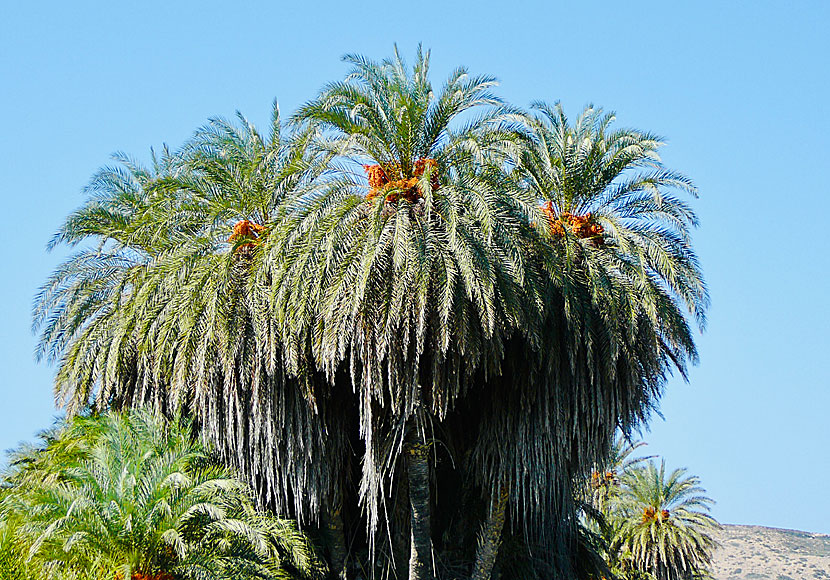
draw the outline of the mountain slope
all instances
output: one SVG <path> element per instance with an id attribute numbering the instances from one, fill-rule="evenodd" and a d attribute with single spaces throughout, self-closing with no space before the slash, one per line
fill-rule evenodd
<path id="1" fill-rule="evenodd" d="M 719 538 L 721 546 L 714 554 L 713 563 L 713 577 L 718 580 L 830 580 L 830 536 L 790 530 L 752 526 L 724 525 Z"/>

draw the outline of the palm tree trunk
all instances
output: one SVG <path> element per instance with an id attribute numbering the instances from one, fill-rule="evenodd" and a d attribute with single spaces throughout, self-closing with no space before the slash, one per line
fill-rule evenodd
<path id="1" fill-rule="evenodd" d="M 471 580 L 490 580 L 500 545 L 506 516 L 506 509 L 509 493 L 507 485 L 502 487 L 497 496 L 493 498 L 489 516 L 487 520 L 482 526 L 480 534 L 475 563 Z"/>
<path id="2" fill-rule="evenodd" d="M 409 567 L 409 580 L 434 580 L 434 575 L 432 560 L 430 513 L 429 462 L 428 464 L 429 449 L 423 437 L 414 426 L 410 426 L 407 436 L 407 450 L 408 458 L 407 467 L 411 516 L 411 547 Z"/>
<path id="3" fill-rule="evenodd" d="M 346 566 L 347 552 L 344 524 L 341 513 L 340 508 L 331 508 L 333 509 L 324 511 L 323 518 L 323 523 L 326 536 L 326 540 L 329 547 L 330 567 L 330 577 L 334 580 L 346 580 Z"/>

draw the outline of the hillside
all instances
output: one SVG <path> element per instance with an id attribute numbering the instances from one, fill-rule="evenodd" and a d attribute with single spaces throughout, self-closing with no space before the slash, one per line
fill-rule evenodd
<path id="1" fill-rule="evenodd" d="M 725 525 L 720 536 L 721 547 L 717 550 L 714 557 L 713 576 L 717 580 L 830 580 L 830 536 L 797 531 L 753 526 Z"/>

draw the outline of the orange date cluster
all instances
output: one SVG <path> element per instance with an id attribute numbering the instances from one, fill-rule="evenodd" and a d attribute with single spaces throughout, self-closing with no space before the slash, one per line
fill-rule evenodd
<path id="1" fill-rule="evenodd" d="M 610 471 L 607 471 L 603 473 L 595 471 L 593 471 L 591 475 L 591 484 L 592 488 L 597 489 L 610 485 L 615 483 L 616 477 L 614 473 Z"/>
<path id="2" fill-rule="evenodd" d="M 241 240 L 251 240 L 238 246 L 237 250 L 251 250 L 260 240 L 260 235 L 265 231 L 266 227 L 247 220 L 241 220 L 234 225 L 233 232 L 227 241 L 231 243 Z"/>
<path id="3" fill-rule="evenodd" d="M 649 506 L 644 509 L 642 519 L 643 523 L 647 523 L 650 521 L 656 520 L 658 512 L 655 508 Z M 660 520 L 664 521 L 669 519 L 670 513 L 669 511 L 664 509 L 665 510 L 660 510 L 659 515 Z"/>
<path id="4" fill-rule="evenodd" d="M 541 206 L 542 211 L 546 216 L 553 234 L 559 236 L 565 236 L 566 226 L 572 234 L 582 239 L 590 239 L 597 245 L 602 245 L 603 241 L 602 234 L 604 230 L 602 226 L 594 222 L 591 213 L 583 215 L 574 215 L 568 212 L 564 212 L 557 216 L 554 210 L 552 201 L 548 201 Z"/>
<path id="5" fill-rule="evenodd" d="M 387 172 L 380 164 L 362 166 L 368 177 L 370 189 L 365 199 L 370 201 L 382 194 L 385 198 L 385 202 L 394 203 L 403 198 L 412 204 L 423 196 L 419 184 L 421 178 L 428 168 L 431 172 L 431 185 L 433 190 L 437 190 L 440 186 L 437 171 L 437 163 L 434 159 L 420 158 L 414 163 L 411 177 L 404 177 L 401 173 L 400 166 L 396 164 L 390 165 Z M 396 178 L 390 180 L 389 174 Z"/>

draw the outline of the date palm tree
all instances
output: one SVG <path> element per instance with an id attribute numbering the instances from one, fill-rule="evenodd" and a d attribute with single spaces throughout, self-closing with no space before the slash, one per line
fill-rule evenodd
<path id="1" fill-rule="evenodd" d="M 147 411 L 79 419 L 53 434 L 46 448 L 17 455 L 13 471 L 3 481 L 7 491 L 0 512 L 4 520 L 16 521 L 15 533 L 25 546 L 36 573 L 49 577 L 160 579 L 165 578 L 312 578 L 323 572 L 308 541 L 291 522 L 260 514 L 255 510 L 250 489 L 226 468 L 218 465 L 202 445 L 192 439 L 192 428 L 185 423 L 169 423 Z M 67 443 L 75 449 L 67 453 Z"/>
<path id="2" fill-rule="evenodd" d="M 647 465 L 629 470 L 623 477 L 622 493 L 616 509 L 619 520 L 614 550 L 628 554 L 630 567 L 635 571 L 648 574 L 657 580 L 689 580 L 706 576 L 716 542 L 714 535 L 720 526 L 709 514 L 712 500 L 707 497 L 698 477 L 687 474 L 686 469 L 676 469 L 667 474 L 664 460 L 659 466 L 652 460 Z"/>
<path id="3" fill-rule="evenodd" d="M 614 116 L 589 107 L 571 124 L 560 105 L 535 104 L 532 114 L 522 117 L 524 140 L 509 147 L 514 187 L 536 199 L 537 207 L 527 239 L 528 267 L 526 275 L 542 295 L 543 313 L 533 324 L 533 333 L 507 344 L 504 376 L 510 380 L 493 380 L 476 415 L 482 419 L 474 433 L 474 469 L 492 490 L 508 481 L 513 509 L 534 531 L 531 541 L 541 545 L 566 567 L 559 572 L 568 576 L 567 562 L 578 532 L 571 486 L 607 457 L 617 428 L 627 433 L 647 420 L 673 368 L 685 376 L 686 364 L 698 360 L 691 326 L 704 326 L 708 295 L 689 235 L 698 218 L 680 195 L 697 195 L 689 178 L 663 167 L 657 152 L 663 143 L 655 135 L 631 129 L 612 129 Z"/>
<path id="4" fill-rule="evenodd" d="M 669 372 L 697 359 L 691 327 L 703 323 L 708 295 L 688 235 L 697 218 L 676 192 L 695 193 L 688 179 L 663 167 L 656 153 L 661 140 L 640 131 L 609 129 L 613 118 L 589 108 L 572 126 L 560 108 L 539 104 L 533 116 L 514 110 L 491 93 L 495 80 L 456 69 L 437 90 L 429 80 L 429 54 L 420 51 L 412 69 L 398 56 L 377 63 L 352 54 L 347 80 L 330 84 L 297 112 L 287 136 L 275 107 L 270 134 L 265 138 L 247 121 L 213 120 L 174 154 L 165 150 L 149 171 L 122 157 L 122 167 L 104 169 L 92 180 L 89 201 L 69 218 L 54 242 L 82 248 L 58 269 L 39 294 L 34 318 L 41 333 L 41 356 L 57 361 L 56 399 L 71 412 L 150 405 L 169 415 L 188 413 L 226 461 L 245 473 L 260 499 L 278 511 L 315 520 L 341 537 L 330 549 L 335 573 L 346 574 L 345 530 L 367 527 L 368 557 L 377 572 L 431 579 L 453 557 L 484 580 L 493 573 L 505 527 L 544 573 L 571 574 L 571 555 L 580 539 L 572 486 L 606 455 L 617 427 L 626 432 L 647 419 Z M 455 521 L 441 513 L 441 534 L 431 529 L 432 489 L 451 478 L 453 499 L 478 495 Z M 479 540 L 449 533 L 452 525 L 475 529 L 484 516 Z M 347 457 L 363 452 L 362 465 L 353 469 Z"/>
<path id="5" fill-rule="evenodd" d="M 277 220 L 283 200 L 308 186 L 321 165 L 308 145 L 309 134 L 285 134 L 275 102 L 269 134 L 263 135 L 240 114 L 237 122 L 214 118 L 176 152 L 166 152 L 150 171 L 119 157 L 123 166 L 101 170 L 87 190 L 91 199 L 69 217 L 52 244 L 65 243 L 83 248 L 57 269 L 38 296 L 34 322 L 41 329 L 40 354 L 58 362 L 56 397 L 71 415 L 90 405 L 97 410 L 150 405 L 170 415 L 180 411 L 192 414 L 202 434 L 214 443 L 226 462 L 245 474 L 263 502 L 279 512 L 315 519 L 330 495 L 342 466 L 343 430 L 330 422 L 340 420 L 340 413 L 329 413 L 326 392 L 313 392 L 311 381 L 288 381 L 284 374 L 281 342 L 269 320 L 268 284 L 257 278 L 260 257 L 259 246 Z"/>
<path id="6" fill-rule="evenodd" d="M 441 421 L 481 368 L 499 365 L 502 335 L 515 326 L 522 307 L 519 289 L 523 258 L 519 233 L 528 211 L 497 186 L 500 168 L 487 157 L 504 134 L 500 129 L 507 108 L 490 92 L 495 80 L 485 76 L 471 76 L 463 67 L 453 71 L 443 87 L 434 90 L 428 76 L 430 54 L 419 51 L 411 72 L 396 51 L 394 58 L 378 62 L 351 55 L 344 58 L 353 68 L 345 81 L 328 85 L 317 98 L 301 107 L 293 120 L 300 126 L 318 127 L 325 137 L 320 145 L 336 154 L 339 175 L 320 183 L 313 194 L 297 199 L 279 235 L 268 236 L 278 294 L 275 298 L 278 312 L 285 313 L 296 343 L 310 344 L 316 363 L 332 378 L 342 367 L 349 369 L 360 400 L 360 432 L 366 446 L 360 491 L 373 537 L 382 520 L 398 536 L 411 534 L 409 576 L 413 580 L 434 577 L 430 519 L 430 461 L 436 421 Z M 386 505 L 402 456 L 406 457 L 409 523 L 385 521 Z M 472 110 L 480 115 L 464 126 L 456 119 Z"/>
<path id="7" fill-rule="evenodd" d="M 581 501 L 580 510 L 581 524 L 589 535 L 595 539 L 596 551 L 609 571 L 601 576 L 610 577 L 612 574 L 627 580 L 640 580 L 639 573 L 630 567 L 630 554 L 620 547 L 618 533 L 622 522 L 618 511 L 622 489 L 622 482 L 627 474 L 656 456 L 634 456 L 635 452 L 647 444 L 642 441 L 630 439 L 618 432 L 614 439 L 609 455 L 602 463 L 595 466 L 588 482 L 580 481 L 575 494 Z M 644 574 L 643 579 L 647 580 L 648 576 Z"/>

